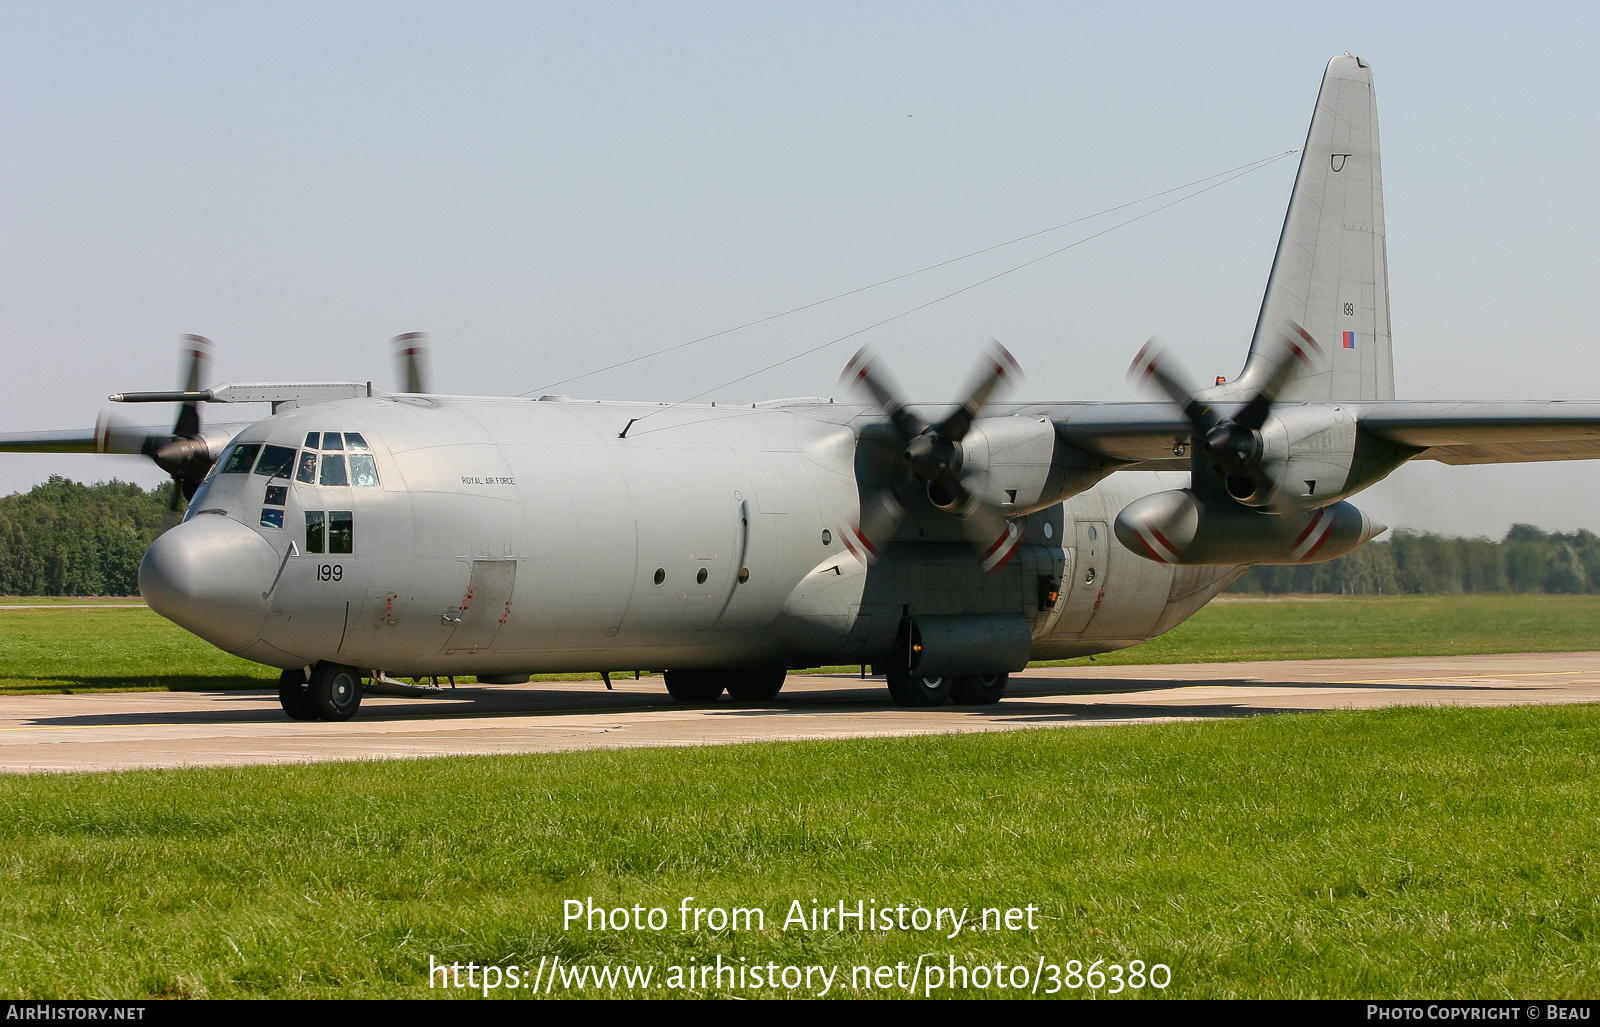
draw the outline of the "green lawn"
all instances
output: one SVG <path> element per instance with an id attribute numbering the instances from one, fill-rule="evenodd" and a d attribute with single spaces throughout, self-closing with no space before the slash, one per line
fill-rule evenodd
<path id="1" fill-rule="evenodd" d="M 1228 596 L 1216 601 L 1165 635 L 1137 647 L 1092 658 L 1101 664 L 1136 664 L 1483 654 L 1487 653 L 1589 651 L 1600 649 L 1600 597 L 1529 594 L 1469 594 L 1425 596 L 1315 597 L 1284 599 Z M 1088 657 L 1053 665 L 1088 663 Z"/>
<path id="2" fill-rule="evenodd" d="M 52 608 L 0 610 L 0 693 L 169 689 L 196 690 L 275 687 L 278 671 L 226 654 L 138 604 L 128 608 Z M 99 603 L 107 600 L 81 599 L 77 603 Z M 5 597 L 0 606 L 19 602 Z"/>
<path id="3" fill-rule="evenodd" d="M 429 997 L 429 960 L 530 968 L 559 956 L 564 966 L 652 966 L 652 988 L 553 988 L 555 995 L 804 995 L 805 987 L 658 987 L 674 965 L 840 966 L 834 997 L 905 995 L 845 984 L 854 966 L 973 965 L 1166 964 L 1171 984 L 1124 994 L 1182 997 L 1564 997 L 1600 992 L 1600 708 L 1563 706 L 1483 709 L 1393 709 L 1179 724 L 1039 730 L 1000 734 L 275 767 L 0 778 L 0 992 L 10 996 Z M 793 902 L 811 903 L 1037 910 L 1036 928 L 1011 931 L 783 930 L 782 921 Z M 665 930 L 563 930 L 563 902 L 592 896 L 602 906 L 664 910 Z M 764 930 L 680 930 L 679 907 L 762 908 Z M 955 994 L 1013 996 L 992 986 Z"/>

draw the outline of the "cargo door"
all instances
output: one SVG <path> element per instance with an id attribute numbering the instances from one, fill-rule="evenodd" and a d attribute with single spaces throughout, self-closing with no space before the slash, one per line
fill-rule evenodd
<path id="1" fill-rule="evenodd" d="M 1062 584 L 1061 609 L 1053 634 L 1058 636 L 1084 633 L 1100 606 L 1106 590 L 1109 548 L 1109 538 L 1106 521 L 1101 520 L 1080 520 L 1075 522 L 1077 546 L 1067 561 L 1071 578 Z"/>

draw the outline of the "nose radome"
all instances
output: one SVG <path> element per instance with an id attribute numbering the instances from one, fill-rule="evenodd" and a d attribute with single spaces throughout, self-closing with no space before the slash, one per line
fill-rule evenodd
<path id="1" fill-rule="evenodd" d="M 139 586 L 146 603 L 159 614 L 228 652 L 240 651 L 256 641 L 270 609 L 270 601 L 262 596 L 271 586 L 281 558 L 259 534 L 227 516 L 201 514 L 160 535 L 144 556 L 139 569 Z"/>

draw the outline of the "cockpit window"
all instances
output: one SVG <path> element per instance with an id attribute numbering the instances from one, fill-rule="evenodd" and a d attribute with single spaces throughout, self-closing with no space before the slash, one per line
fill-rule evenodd
<path id="1" fill-rule="evenodd" d="M 372 455 L 368 453 L 350 453 L 347 457 L 350 476 L 354 485 L 358 487 L 377 487 L 379 483 L 375 461 Z"/>
<path id="2" fill-rule="evenodd" d="M 325 451 L 331 450 L 337 451 L 342 449 L 341 438 L 340 434 L 335 432 L 324 432 L 322 438 L 322 444 L 321 448 Z"/>
<path id="3" fill-rule="evenodd" d="M 228 456 L 221 469 L 223 473 L 247 473 L 261 448 L 260 444 L 235 444 L 230 451 Z"/>
<path id="4" fill-rule="evenodd" d="M 346 469 L 345 459 L 342 455 L 326 454 L 322 458 L 320 480 L 320 484 L 326 486 L 343 486 L 349 484 Z"/>
<path id="5" fill-rule="evenodd" d="M 302 483 L 314 483 L 316 474 L 317 454 L 309 450 L 301 452 L 295 479 Z M 315 438 L 315 433 L 307 438 Z"/>
<path id="6" fill-rule="evenodd" d="M 344 435 L 344 440 L 346 449 L 352 451 L 367 452 L 369 448 L 361 434 L 347 431 Z"/>
<path id="7" fill-rule="evenodd" d="M 295 449 L 281 446 L 267 445 L 255 467 L 256 474 L 272 478 L 280 477 L 288 478 L 294 466 L 296 453 Z"/>
<path id="8" fill-rule="evenodd" d="M 304 448 L 314 450 L 319 448 L 319 433 L 311 432 L 306 435 L 304 444 Z"/>

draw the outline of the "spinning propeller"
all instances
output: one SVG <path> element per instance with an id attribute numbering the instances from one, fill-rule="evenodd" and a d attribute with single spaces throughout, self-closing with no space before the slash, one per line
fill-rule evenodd
<path id="1" fill-rule="evenodd" d="M 978 550 L 986 570 L 994 570 L 1013 556 L 1022 533 L 1007 519 L 1003 510 L 980 499 L 963 484 L 964 452 L 962 441 L 998 387 L 1021 376 L 1017 362 L 999 343 L 991 340 L 989 352 L 958 408 L 941 422 L 930 425 L 905 405 L 869 350 L 863 347 L 847 365 L 840 380 L 866 391 L 887 417 L 900 449 L 886 475 L 888 482 L 863 491 L 859 523 L 850 526 L 854 539 L 846 538 L 847 546 L 867 560 L 875 559 L 900 526 L 908 502 L 920 486 L 933 506 L 957 516 L 967 537 Z"/>
<path id="2" fill-rule="evenodd" d="M 402 393 L 423 394 L 428 393 L 428 377 L 425 358 L 427 353 L 427 334 L 419 332 L 401 334 L 392 340 Z"/>
<path id="3" fill-rule="evenodd" d="M 217 456 L 202 432 L 197 398 L 205 389 L 206 367 L 211 357 L 212 343 L 203 337 L 187 334 L 183 337 L 181 391 L 172 397 L 183 401 L 171 434 L 151 434 L 148 429 L 125 426 L 107 412 L 98 416 L 95 434 L 95 448 L 97 452 L 147 456 L 172 478 L 174 485 L 169 507 L 167 528 L 177 522 Z"/>
<path id="4" fill-rule="evenodd" d="M 1274 366 L 1256 392 L 1231 417 L 1220 413 L 1191 387 L 1186 373 L 1154 337 L 1137 354 L 1129 371 L 1129 379 L 1154 383 L 1180 410 L 1194 428 L 1191 445 L 1195 446 L 1191 486 L 1198 488 L 1207 467 L 1220 477 L 1227 494 L 1242 505 L 1260 508 L 1292 518 L 1304 517 L 1304 505 L 1298 496 L 1282 487 L 1265 469 L 1262 429 L 1280 392 L 1300 363 L 1312 367 L 1312 355 L 1322 352 L 1313 338 L 1299 325 L 1289 321 L 1289 331 L 1278 336 L 1280 352 Z"/>

